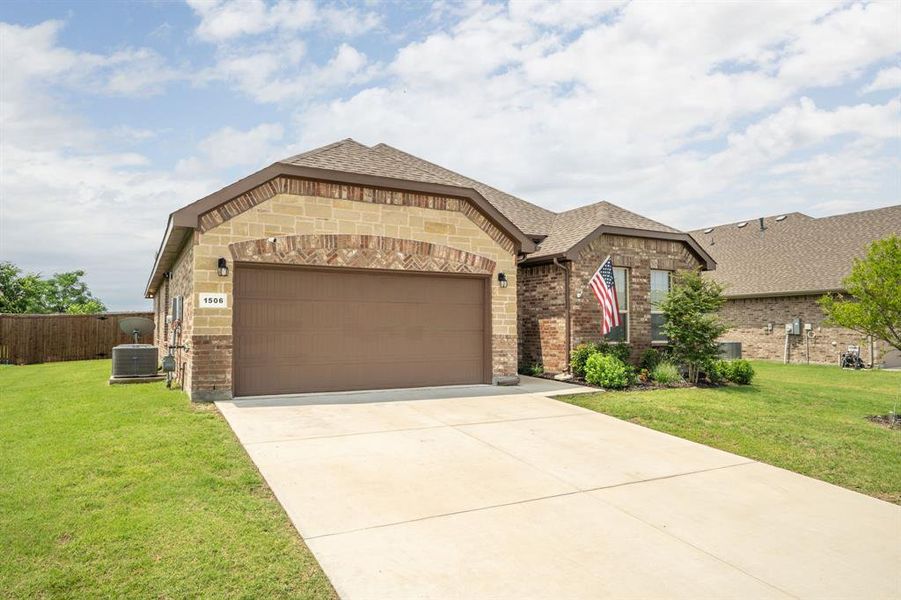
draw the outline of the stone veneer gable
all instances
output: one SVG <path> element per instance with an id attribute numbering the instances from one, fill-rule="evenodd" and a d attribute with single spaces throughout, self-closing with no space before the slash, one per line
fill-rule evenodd
<path id="1" fill-rule="evenodd" d="M 499 244 L 511 253 L 516 246 L 513 240 L 492 223 L 465 198 L 441 196 L 355 185 L 341 184 L 284 176 L 279 176 L 201 215 L 199 223 L 201 232 L 205 232 L 246 211 L 280 194 L 286 194 L 298 196 L 311 196 L 352 201 L 399 206 L 406 206 L 460 212 L 465 215 Z"/>

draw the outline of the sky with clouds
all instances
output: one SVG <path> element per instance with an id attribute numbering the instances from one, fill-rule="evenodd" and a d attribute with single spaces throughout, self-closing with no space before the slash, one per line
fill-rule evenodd
<path id="1" fill-rule="evenodd" d="M 175 2 L 7 2 L 0 3 L 0 259 L 43 274 L 85 268 L 91 289 L 113 309 L 146 309 L 142 294 L 169 212 L 281 158 L 349 136 L 365 144 L 387 143 L 557 211 L 604 199 L 684 230 L 795 210 L 819 216 L 901 203 L 901 3 L 897 2 L 467 2 L 316 2 L 312 0 L 192 0 Z"/>

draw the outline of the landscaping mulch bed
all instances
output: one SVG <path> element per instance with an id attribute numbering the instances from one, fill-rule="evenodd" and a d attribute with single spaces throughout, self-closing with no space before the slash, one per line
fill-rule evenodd
<path id="1" fill-rule="evenodd" d="M 717 387 L 701 383 L 694 385 L 684 381 L 676 383 L 665 385 L 650 381 L 645 382 L 639 381 L 625 389 L 614 390 L 591 384 L 581 378 L 575 377 L 563 381 L 555 379 L 553 374 L 547 373 L 535 377 L 556 381 L 563 383 L 570 383 L 580 385 L 591 388 L 614 392 L 625 392 L 648 391 L 666 389 L 701 387 Z"/>
<path id="2" fill-rule="evenodd" d="M 866 419 L 875 424 L 890 429 L 901 430 L 901 415 L 886 414 L 888 415 L 871 415 L 866 417 Z"/>

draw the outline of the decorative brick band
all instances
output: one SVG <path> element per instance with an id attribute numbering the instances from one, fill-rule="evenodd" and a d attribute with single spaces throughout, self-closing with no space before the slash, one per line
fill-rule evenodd
<path id="1" fill-rule="evenodd" d="M 484 274 L 494 273 L 496 262 L 488 258 L 451 247 L 413 240 L 370 235 L 322 234 L 318 235 L 296 235 L 265 239 L 252 240 L 234 243 L 229 246 L 234 261 L 317 266 L 389 269 L 394 270 Z"/>
<path id="2" fill-rule="evenodd" d="M 205 232 L 279 194 L 288 194 L 300 196 L 309 196 L 399 206 L 404 206 L 460 212 L 465 215 L 507 251 L 512 253 L 515 247 L 514 241 L 494 225 L 466 199 L 383 189 L 361 186 L 340 184 L 283 176 L 279 176 L 243 194 L 200 216 L 200 231 Z"/>

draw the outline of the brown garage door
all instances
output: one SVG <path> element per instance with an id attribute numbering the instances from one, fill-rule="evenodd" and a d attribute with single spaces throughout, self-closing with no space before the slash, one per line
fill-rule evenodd
<path id="1" fill-rule="evenodd" d="M 369 271 L 237 266 L 234 281 L 234 383 L 236 396 L 479 383 L 486 382 L 486 279 L 460 276 Z"/>

